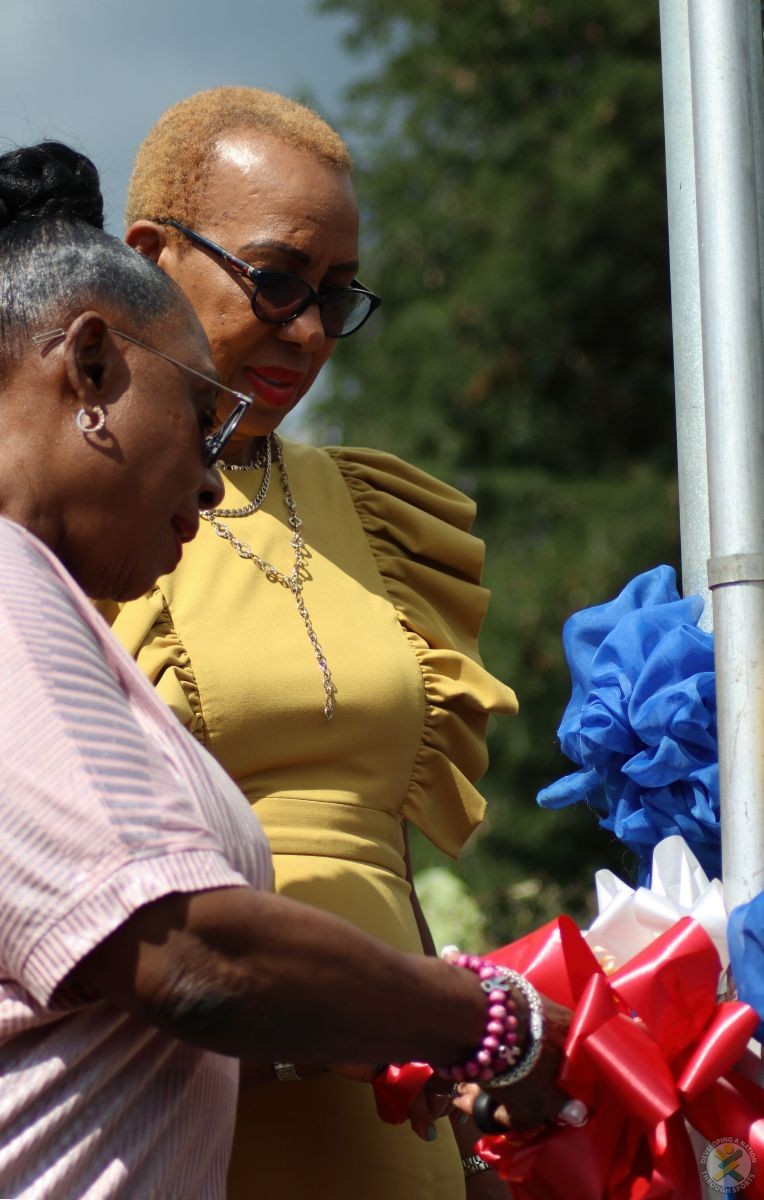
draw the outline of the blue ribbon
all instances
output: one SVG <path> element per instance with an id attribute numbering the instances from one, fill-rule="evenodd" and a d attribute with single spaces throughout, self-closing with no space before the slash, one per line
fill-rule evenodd
<path id="1" fill-rule="evenodd" d="M 572 693 L 558 730 L 562 751 L 582 768 L 539 792 L 538 804 L 554 809 L 584 800 L 596 810 L 601 825 L 612 832 L 639 857 L 639 883 L 649 887 L 653 847 L 672 833 L 683 836 L 710 877 L 721 876 L 716 705 L 712 635 L 696 628 L 704 604 L 700 597 L 679 598 L 673 569 L 663 565 L 634 578 L 615 600 L 574 614 L 564 625 L 563 641 L 572 679 Z"/>
<path id="2" fill-rule="evenodd" d="M 760 1041 L 764 1041 L 764 891 L 752 900 L 734 909 L 729 918 L 727 934 L 732 972 L 739 997 L 757 1011 L 762 1020 L 755 1035 Z"/>

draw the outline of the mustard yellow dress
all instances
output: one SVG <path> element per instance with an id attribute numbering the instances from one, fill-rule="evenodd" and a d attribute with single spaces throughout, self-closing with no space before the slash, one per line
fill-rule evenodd
<path id="1" fill-rule="evenodd" d="M 468 532 L 475 511 L 467 497 L 389 454 L 357 449 L 320 449 L 284 442 L 285 464 L 310 555 L 304 598 L 337 688 L 334 720 L 324 720 L 322 677 L 291 593 L 242 558 L 205 522 L 174 575 L 161 578 L 152 594 L 119 609 L 113 629 L 175 712 L 236 780 L 262 820 L 273 850 L 277 890 L 340 915 L 403 951 L 421 950 L 403 858 L 402 819 L 410 820 L 444 851 L 455 856 L 483 813 L 484 803 L 472 785 L 487 765 L 484 736 L 489 711 L 515 712 L 515 694 L 483 669 L 475 643 L 488 598 L 479 584 L 484 546 Z M 425 1144 L 406 1127 L 388 1127 L 377 1119 L 371 1088 L 327 1075 L 297 1083 L 274 1083 L 243 1090 L 228 1193 L 235 1200 L 303 1200 L 460 1200 L 465 1193 L 459 1158 L 448 1121 L 439 1121 L 437 1141 Z M 255 515 L 226 521 L 237 537 L 287 574 L 293 563 L 284 498 L 276 465 L 266 501 Z M 229 473 L 223 507 L 241 507 L 258 491 L 262 470 Z"/>

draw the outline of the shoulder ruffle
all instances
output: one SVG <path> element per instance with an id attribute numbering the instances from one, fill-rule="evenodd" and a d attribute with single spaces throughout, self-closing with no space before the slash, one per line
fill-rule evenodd
<path id="1" fill-rule="evenodd" d="M 399 620 L 419 662 L 425 688 L 426 712 L 422 738 L 402 812 L 438 847 L 455 857 L 484 814 L 485 803 L 473 785 L 487 767 L 485 735 L 489 713 L 516 713 L 518 705 L 514 692 L 484 669 L 476 642 L 490 595 L 480 584 L 484 558 L 484 544 L 469 532 L 476 511 L 473 502 L 462 493 L 392 455 L 367 449 L 329 448 L 328 452 L 341 472 Z"/>
<path id="2" fill-rule="evenodd" d="M 159 588 L 155 588 L 152 592 L 126 605 L 107 604 L 98 606 L 104 617 L 109 621 L 116 636 L 155 688 L 160 697 L 173 711 L 181 723 L 204 744 L 206 740 L 200 694 L 189 656 L 175 629 L 169 609 Z"/>

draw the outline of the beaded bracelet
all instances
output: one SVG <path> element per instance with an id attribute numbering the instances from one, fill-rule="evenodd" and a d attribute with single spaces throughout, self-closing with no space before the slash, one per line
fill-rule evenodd
<path id="1" fill-rule="evenodd" d="M 527 1026 L 528 1044 L 524 1055 L 515 1060 L 508 1071 L 502 1073 L 496 1072 L 489 1084 L 489 1088 L 501 1088 L 511 1086 L 527 1076 L 536 1066 L 544 1045 L 544 1022 L 543 1003 L 538 992 L 524 976 L 508 968 L 500 967 L 498 969 L 505 978 L 508 984 L 522 993 L 526 1001 L 528 1020 Z"/>
<path id="2" fill-rule="evenodd" d="M 487 1082 L 517 1062 L 521 1054 L 518 1046 L 516 1008 L 510 993 L 512 984 L 505 971 L 490 960 L 465 954 L 449 955 L 447 959 L 455 965 L 471 971 L 479 977 L 482 989 L 486 992 L 488 1003 L 488 1018 L 484 1035 L 479 1047 L 465 1062 L 439 1069 L 440 1077 L 456 1081 Z"/>

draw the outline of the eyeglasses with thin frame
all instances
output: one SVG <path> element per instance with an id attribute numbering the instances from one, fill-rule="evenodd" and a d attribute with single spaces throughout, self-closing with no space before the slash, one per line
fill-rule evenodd
<path id="1" fill-rule="evenodd" d="M 253 399 L 220 383 L 216 380 L 135 337 L 113 327 L 106 326 L 111 333 L 169 362 L 183 371 L 205 381 L 219 393 L 223 393 L 233 396 L 238 402 L 231 413 L 214 432 L 205 436 L 203 446 L 203 456 L 206 467 L 214 466 L 251 404 Z M 38 346 L 51 343 L 65 337 L 66 331 L 61 327 L 32 336 L 32 343 Z"/>
<path id="2" fill-rule="evenodd" d="M 195 243 L 221 258 L 229 267 L 247 279 L 253 286 L 251 304 L 254 315 L 261 321 L 272 324 L 284 325 L 296 319 L 313 304 L 318 305 L 325 334 L 332 338 L 343 338 L 357 332 L 382 302 L 380 297 L 354 278 L 350 286 L 333 288 L 318 292 L 299 276 L 286 272 L 254 267 L 232 254 L 221 246 L 172 218 L 155 218 L 156 223 L 172 227 Z"/>

